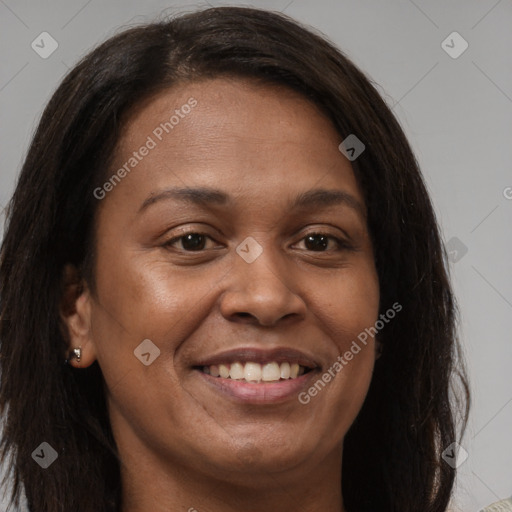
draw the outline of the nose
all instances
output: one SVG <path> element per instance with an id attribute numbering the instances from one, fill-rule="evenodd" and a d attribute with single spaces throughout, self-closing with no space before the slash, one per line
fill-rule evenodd
<path id="1" fill-rule="evenodd" d="M 226 287 L 220 298 L 220 309 L 223 316 L 228 320 L 242 323 L 252 323 L 267 327 L 274 326 L 281 322 L 298 321 L 305 318 L 307 306 L 297 291 L 297 275 L 292 273 L 288 265 L 269 249 L 265 249 L 255 261 L 248 263 L 237 255 L 231 272 L 227 278 Z"/>

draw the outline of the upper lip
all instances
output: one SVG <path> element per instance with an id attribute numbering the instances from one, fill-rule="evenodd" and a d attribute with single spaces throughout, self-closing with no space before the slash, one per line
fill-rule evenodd
<path id="1" fill-rule="evenodd" d="M 250 347 L 240 347 L 212 355 L 200 360 L 194 366 L 207 366 L 223 364 L 228 364 L 238 362 L 243 363 L 252 362 L 262 364 L 273 362 L 282 363 L 282 362 L 297 363 L 302 366 L 313 369 L 321 366 L 314 358 L 299 350 L 292 348 L 284 347 L 280 347 L 272 349 L 265 349 Z"/>

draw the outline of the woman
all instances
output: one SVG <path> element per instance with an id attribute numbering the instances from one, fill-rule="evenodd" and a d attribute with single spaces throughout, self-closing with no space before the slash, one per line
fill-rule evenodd
<path id="1" fill-rule="evenodd" d="M 447 510 L 456 470 L 441 457 L 444 450 L 458 440 L 457 419 L 465 426 L 468 394 L 455 331 L 455 305 L 447 275 L 446 260 L 433 209 L 412 151 L 397 121 L 364 74 L 327 41 L 280 14 L 255 9 L 226 7 L 206 10 L 128 30 L 108 40 L 84 58 L 64 80 L 48 104 L 31 145 L 9 208 L 0 269 L 2 377 L 0 403 L 4 415 L 3 456 L 12 465 L 15 504 L 24 488 L 30 512 L 115 510 L 125 512 L 172 510 L 437 511 Z M 462 389 L 453 404 L 448 393 L 455 375 Z"/>

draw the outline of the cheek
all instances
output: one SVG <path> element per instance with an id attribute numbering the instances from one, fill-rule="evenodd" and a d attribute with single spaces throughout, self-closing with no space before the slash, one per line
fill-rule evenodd
<path id="1" fill-rule="evenodd" d="M 302 403 L 307 403 L 315 409 L 315 417 L 322 418 L 343 437 L 357 415 L 365 399 L 371 380 L 375 361 L 374 350 L 374 340 L 370 328 L 375 326 L 379 310 L 379 291 L 378 278 L 372 261 L 368 260 L 367 264 L 333 274 L 328 286 L 321 293 L 318 289 L 311 304 L 320 327 L 328 334 L 333 347 L 333 358 L 328 366 L 302 398 Z"/>
<path id="2" fill-rule="evenodd" d="M 213 285 L 204 274 L 182 271 L 170 270 L 168 262 L 153 259 L 150 264 L 141 257 L 128 252 L 114 259 L 114 254 L 105 253 L 98 259 L 97 276 L 99 301 L 93 304 L 93 332 L 98 361 L 105 379 L 111 404 L 134 424 L 140 423 L 141 419 L 157 410 L 162 413 L 162 403 L 184 418 L 192 412 L 183 407 L 187 402 L 187 396 L 183 396 L 182 384 L 175 371 L 174 355 L 177 348 L 200 324 L 203 312 L 208 310 L 207 296 Z M 146 367 L 140 355 L 149 351 L 149 363 Z M 174 399 L 169 402 L 169 393 Z"/>
<path id="3" fill-rule="evenodd" d="M 357 340 L 359 335 L 366 332 L 369 327 L 373 327 L 378 317 L 380 296 L 378 278 L 373 264 L 370 260 L 367 264 L 348 269 L 344 269 L 332 275 L 323 289 L 319 290 L 318 286 L 311 302 L 311 308 L 318 321 L 322 323 L 322 329 L 329 331 L 339 353 L 349 349 L 353 340 Z M 368 342 L 373 341 L 369 335 Z"/>
<path id="4" fill-rule="evenodd" d="M 93 332 L 98 362 L 110 387 L 114 387 L 129 372 L 131 379 L 143 374 L 146 368 L 136 356 L 136 352 L 145 340 L 149 340 L 156 348 L 149 345 L 158 356 L 159 367 L 164 368 L 171 385 L 180 385 L 173 369 L 176 350 L 201 324 L 211 307 L 211 299 L 215 294 L 215 284 L 220 277 L 210 271 L 194 272 L 190 267 L 172 268 L 163 258 L 152 258 L 150 262 L 142 253 L 125 251 L 117 253 L 105 251 L 98 259 L 97 276 L 99 302 L 95 302 L 93 313 Z M 151 371 L 148 378 L 156 378 L 156 372 Z"/>
<path id="5" fill-rule="evenodd" d="M 155 260 L 147 261 L 142 254 L 128 254 L 123 257 L 112 260 L 107 253 L 103 259 L 104 264 L 98 266 L 98 292 L 102 303 L 111 315 L 111 320 L 123 325 L 114 325 L 114 330 L 122 327 L 125 332 L 122 337 L 128 336 L 147 337 L 151 335 L 159 338 L 173 332 L 201 306 L 201 297 L 207 293 L 208 285 L 203 278 L 189 270 L 170 269 L 169 262 Z"/>

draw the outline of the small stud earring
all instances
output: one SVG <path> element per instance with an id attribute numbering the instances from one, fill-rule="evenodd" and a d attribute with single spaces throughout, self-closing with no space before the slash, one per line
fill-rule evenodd
<path id="1" fill-rule="evenodd" d="M 81 347 L 77 348 L 74 348 L 68 359 L 65 360 L 65 364 L 69 364 L 70 360 L 74 357 L 75 357 L 77 362 L 79 363 L 81 361 L 82 349 Z"/>
<path id="2" fill-rule="evenodd" d="M 76 357 L 77 362 L 80 362 L 81 360 L 81 354 L 82 350 L 80 346 L 79 348 L 72 349 Z"/>

